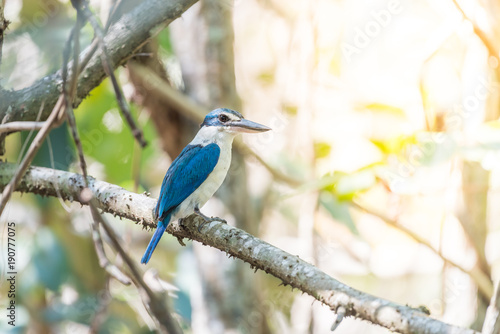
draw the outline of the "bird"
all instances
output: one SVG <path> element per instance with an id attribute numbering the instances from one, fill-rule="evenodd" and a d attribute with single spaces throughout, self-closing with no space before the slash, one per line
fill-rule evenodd
<path id="1" fill-rule="evenodd" d="M 236 135 L 240 133 L 258 133 L 272 130 L 269 127 L 246 119 L 239 112 L 226 108 L 218 108 L 208 113 L 194 138 L 182 151 L 172 163 L 167 171 L 162 183 L 159 198 L 153 213 L 155 219 L 158 223 L 155 231 L 141 260 L 142 264 L 147 264 L 166 229 L 170 222 L 187 217 L 193 213 L 201 217 L 207 222 L 222 219 L 206 217 L 200 210 L 213 195 L 221 185 L 227 174 L 231 161 L 231 153 L 232 143 Z"/>

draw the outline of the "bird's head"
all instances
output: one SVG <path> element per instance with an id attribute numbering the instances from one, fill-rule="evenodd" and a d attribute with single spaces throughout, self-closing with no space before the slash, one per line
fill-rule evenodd
<path id="1" fill-rule="evenodd" d="M 219 108 L 214 110 L 207 114 L 201 127 L 218 127 L 221 131 L 225 131 L 231 133 L 239 133 L 243 132 L 252 133 L 263 132 L 271 130 L 271 128 L 252 121 L 246 119 L 238 112 L 230 109 L 224 108 Z"/>

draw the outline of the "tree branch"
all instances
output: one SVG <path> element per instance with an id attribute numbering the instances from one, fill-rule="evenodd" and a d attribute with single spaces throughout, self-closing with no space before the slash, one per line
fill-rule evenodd
<path id="1" fill-rule="evenodd" d="M 110 27 L 104 39 L 109 58 L 115 68 L 123 64 L 139 48 L 148 41 L 157 30 L 169 24 L 196 2 L 196 0 L 173 0 L 169 1 L 155 0 L 147 0 L 139 5 L 132 11 L 124 15 Z M 40 119 L 45 120 L 55 104 L 62 89 L 62 74 L 60 70 L 55 73 L 39 80 L 29 87 L 15 91 L 0 90 L 0 119 L 4 118 L 8 111 L 10 115 L 9 121 L 31 121 L 35 120 L 42 100 L 45 100 L 45 109 Z M 90 59 L 85 69 L 80 75 L 78 82 L 78 87 L 74 103 L 74 107 L 78 106 L 91 90 L 98 86 L 106 76 L 101 57 L 102 49 L 98 49 Z M 93 44 L 80 53 L 80 59 L 84 60 L 86 55 L 93 50 Z M 69 70 L 73 67 L 68 65 Z M 67 73 L 69 78 L 71 73 Z"/>
<path id="2" fill-rule="evenodd" d="M 476 22 L 468 17 L 464 10 L 458 2 L 457 0 L 452 0 L 455 6 L 460 12 L 465 20 L 469 21 L 472 24 L 474 32 L 482 42 L 487 49 L 490 56 L 496 58 L 498 62 L 499 60 L 499 53 L 497 49 L 493 43 L 490 39 L 486 32 L 481 29 Z"/>
<path id="3" fill-rule="evenodd" d="M 469 270 L 462 266 L 458 263 L 447 258 L 443 255 L 441 251 L 433 247 L 431 243 L 403 225 L 381 213 L 367 207 L 356 200 L 352 200 L 351 206 L 363 212 L 369 213 L 369 214 L 379 218 L 387 224 L 401 231 L 419 243 L 427 247 L 437 255 L 445 262 L 450 264 L 470 276 L 477 286 L 480 292 L 484 297 L 489 299 L 493 294 L 493 285 L 490 279 L 480 268 L 476 267 Z"/>
<path id="4" fill-rule="evenodd" d="M 6 133 L 22 131 L 38 130 L 42 128 L 44 124 L 44 122 L 29 121 L 28 122 L 18 121 L 16 122 L 10 122 L 2 124 L 0 124 L 0 133 Z"/>
<path id="5" fill-rule="evenodd" d="M 204 221 L 193 214 L 185 219 L 182 226 L 177 223 L 171 223 L 167 231 L 178 238 L 188 238 L 216 248 L 282 280 L 284 284 L 301 290 L 328 306 L 335 312 L 341 310 L 345 315 L 362 319 L 400 333 L 424 333 L 475 334 L 473 330 L 453 326 L 429 317 L 419 310 L 397 304 L 354 289 L 336 280 L 312 265 L 241 230 L 219 222 L 207 223 L 200 233 L 197 226 Z M 105 211 L 131 220 L 148 227 L 155 227 L 152 213 L 156 200 L 140 194 L 131 193 L 120 187 L 88 177 L 89 188 L 95 199 L 96 206 Z M 46 196 L 55 196 L 59 193 L 63 199 L 84 203 L 80 198 L 80 193 L 85 184 L 83 177 L 77 174 L 39 167 L 30 167 L 18 186 L 17 191 L 34 193 Z M 16 165 L 8 163 L 0 163 L 0 189 L 6 186 L 16 169 Z"/>
<path id="6" fill-rule="evenodd" d="M 112 83 L 117 101 L 121 111 L 138 143 L 139 143 L 143 149 L 147 144 L 144 138 L 142 131 L 137 127 L 136 123 L 131 114 L 130 109 L 126 101 L 121 88 L 113 72 L 113 64 L 109 59 L 107 48 L 104 42 L 104 30 L 101 26 L 92 12 L 87 2 L 83 2 L 83 8 L 78 13 L 85 17 L 90 23 L 93 29 L 94 29 L 95 37 L 101 50 L 101 61 L 107 76 L 109 76 Z"/>

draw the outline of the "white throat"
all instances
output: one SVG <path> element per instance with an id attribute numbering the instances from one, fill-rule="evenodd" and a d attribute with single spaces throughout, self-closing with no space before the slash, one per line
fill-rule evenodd
<path id="1" fill-rule="evenodd" d="M 190 145 L 200 145 L 205 146 L 211 143 L 216 143 L 222 148 L 227 145 L 231 146 L 233 140 L 237 133 L 228 131 L 226 128 L 213 126 L 203 126 L 198 132 L 195 137 L 191 142 Z"/>

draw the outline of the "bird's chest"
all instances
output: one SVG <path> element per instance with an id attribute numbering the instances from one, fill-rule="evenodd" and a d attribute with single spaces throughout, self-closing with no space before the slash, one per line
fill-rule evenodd
<path id="1" fill-rule="evenodd" d="M 217 190 L 220 187 L 226 176 L 231 162 L 231 149 L 221 148 L 219 160 L 216 165 L 214 169 L 207 178 L 197 190 L 199 193 L 197 194 L 200 207 L 204 205 L 208 200 Z"/>

